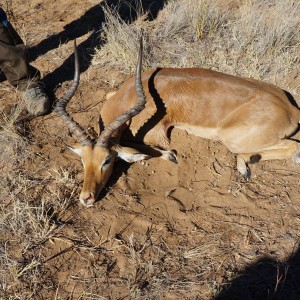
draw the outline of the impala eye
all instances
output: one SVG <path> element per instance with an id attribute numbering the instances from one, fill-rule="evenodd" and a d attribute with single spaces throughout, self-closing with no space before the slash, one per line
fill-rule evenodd
<path id="1" fill-rule="evenodd" d="M 110 164 L 112 160 L 112 157 L 110 156 L 106 158 L 103 164 L 103 166 Z"/>

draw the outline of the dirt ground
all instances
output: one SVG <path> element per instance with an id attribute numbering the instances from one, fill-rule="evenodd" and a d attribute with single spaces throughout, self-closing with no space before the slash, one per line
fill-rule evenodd
<path id="1" fill-rule="evenodd" d="M 296 282 L 300 279 L 298 246 L 300 227 L 300 198 L 299 193 L 300 167 L 293 165 L 291 161 L 269 161 L 251 165 L 252 177 L 248 183 L 238 173 L 235 166 L 235 157 L 221 143 L 198 138 L 179 130 L 172 130 L 172 148 L 178 152 L 178 164 L 156 159 L 130 165 L 123 162 L 116 163 L 115 170 L 105 192 L 92 208 L 82 208 L 78 199 L 83 179 L 81 161 L 65 147 L 76 142 L 60 119 L 53 113 L 26 122 L 26 135 L 30 142 L 30 149 L 35 155 L 27 160 L 24 167 L 31 171 L 33 177 L 48 180 L 48 185 L 36 185 L 29 192 L 42 199 L 56 195 L 59 200 L 72 199 L 68 208 L 56 216 L 61 225 L 59 233 L 44 241 L 41 257 L 43 268 L 39 295 L 33 295 L 34 299 L 246 299 L 270 299 L 276 294 L 277 299 L 294 299 L 286 295 L 294 295 L 300 292 Z M 107 92 L 116 89 L 127 77 L 116 70 L 102 69 L 90 64 L 94 48 L 99 42 L 98 36 L 101 22 L 101 11 L 96 0 L 26 1 L 14 0 L 12 4 L 13 12 L 12 21 L 30 48 L 31 63 L 42 71 L 45 84 L 57 98 L 66 90 L 73 75 L 73 39 L 77 39 L 81 61 L 81 84 L 69 107 L 69 111 L 84 128 L 90 126 L 96 129 L 99 113 Z M 7 83 L 1 82 L 1 109 L 16 103 L 20 97 Z M 65 180 L 63 187 L 50 178 L 58 177 Z M 28 282 L 26 288 L 31 290 Z"/>

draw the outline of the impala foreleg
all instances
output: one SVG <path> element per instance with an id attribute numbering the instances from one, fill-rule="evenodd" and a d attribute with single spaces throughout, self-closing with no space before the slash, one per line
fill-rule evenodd
<path id="1" fill-rule="evenodd" d="M 175 150 L 166 150 L 151 146 L 143 144 L 137 144 L 130 142 L 124 141 L 123 144 L 126 144 L 124 145 L 129 146 L 135 149 L 137 149 L 144 153 L 146 153 L 149 157 L 158 157 L 162 159 L 170 161 L 174 163 L 178 163 L 177 160 L 177 154 Z"/>
<path id="2" fill-rule="evenodd" d="M 177 154 L 175 150 L 163 150 L 155 148 L 158 152 L 159 150 L 161 154 L 160 158 L 162 158 L 162 159 L 170 161 L 177 164 L 178 163 L 177 158 Z"/>
<path id="3" fill-rule="evenodd" d="M 111 148 L 117 153 L 117 157 L 130 163 L 137 162 L 137 161 L 146 160 L 152 157 L 152 156 L 149 155 L 141 152 L 134 148 L 121 146 L 122 145 L 115 145 Z"/>

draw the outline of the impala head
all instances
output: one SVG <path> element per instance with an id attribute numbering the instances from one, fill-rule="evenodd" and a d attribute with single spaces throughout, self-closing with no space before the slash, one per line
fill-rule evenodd
<path id="1" fill-rule="evenodd" d="M 113 165 L 117 156 L 129 162 L 133 162 L 139 160 L 147 158 L 147 156 L 133 149 L 113 144 L 111 140 L 112 134 L 129 120 L 144 109 L 146 101 L 142 87 L 141 76 L 142 54 L 142 40 L 141 38 L 136 74 L 136 82 L 137 104 L 108 125 L 101 133 L 96 140 L 92 139 L 84 130 L 69 114 L 66 110 L 66 106 L 76 91 L 79 84 L 79 61 L 77 52 L 76 43 L 74 43 L 75 52 L 75 73 L 73 81 L 68 91 L 58 100 L 54 109 L 57 114 L 62 118 L 69 128 L 78 138 L 81 143 L 69 148 L 81 157 L 84 169 L 84 180 L 82 190 L 80 196 L 80 202 L 85 206 L 92 206 L 95 201 L 106 184 L 113 171 Z"/>
<path id="2" fill-rule="evenodd" d="M 113 166 L 117 153 L 113 150 L 108 147 L 103 147 L 91 144 L 89 145 L 82 145 L 78 144 L 68 148 L 73 151 L 81 157 L 82 162 L 84 169 L 84 180 L 82 190 L 79 198 L 81 203 L 85 206 L 92 206 L 95 200 L 98 198 L 99 194 L 106 184 L 113 171 Z"/>

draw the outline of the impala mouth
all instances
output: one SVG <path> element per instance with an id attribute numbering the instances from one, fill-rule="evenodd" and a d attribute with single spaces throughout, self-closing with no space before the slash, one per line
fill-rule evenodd
<path id="1" fill-rule="evenodd" d="M 90 193 L 91 194 L 87 197 L 86 198 L 80 197 L 80 201 L 82 205 L 86 207 L 90 207 L 94 206 L 95 199 L 94 194 Z"/>
<path id="2" fill-rule="evenodd" d="M 88 194 L 89 193 L 85 193 L 85 195 L 81 194 L 79 199 L 81 204 L 86 207 L 90 207 L 94 206 L 94 202 L 95 204 L 96 200 L 98 200 L 100 196 L 102 191 L 103 191 L 103 187 L 101 187 L 98 192 L 95 193 L 91 192 Z"/>
<path id="3" fill-rule="evenodd" d="M 86 202 L 85 206 L 87 207 L 91 207 L 95 205 L 94 204 L 95 201 L 91 199 L 91 201 L 89 198 Z"/>

